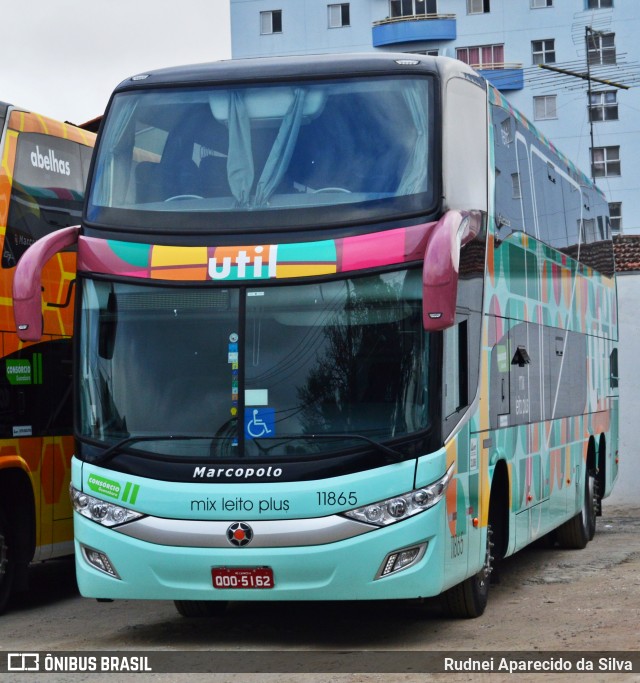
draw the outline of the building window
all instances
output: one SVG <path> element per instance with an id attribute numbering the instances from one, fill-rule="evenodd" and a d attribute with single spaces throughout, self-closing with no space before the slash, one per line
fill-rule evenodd
<path id="1" fill-rule="evenodd" d="M 578 221 L 578 230 L 581 235 L 581 240 L 583 244 L 591 244 L 598 241 L 599 237 L 595 219 L 583 219 Z"/>
<path id="2" fill-rule="evenodd" d="M 555 43 L 555 39 L 548 39 L 544 40 L 540 40 L 532 41 L 532 62 L 534 65 L 539 64 L 551 64 L 556 62 Z"/>
<path id="3" fill-rule="evenodd" d="M 268 11 L 260 12 L 261 30 L 261 34 L 267 34 L 282 33 L 282 10 L 274 10 Z"/>
<path id="4" fill-rule="evenodd" d="M 498 45 L 492 45 L 458 48 L 457 47 L 456 54 L 457 59 L 475 68 L 480 69 L 484 68 L 489 69 L 504 66 L 504 45 L 500 44 Z"/>
<path id="5" fill-rule="evenodd" d="M 613 91 L 607 91 L 592 93 L 590 97 L 589 112 L 591 122 L 618 120 L 618 112 L 617 93 L 614 89 Z"/>
<path id="6" fill-rule="evenodd" d="M 606 34 L 591 34 L 587 36 L 588 58 L 589 64 L 593 65 L 616 64 L 615 33 L 608 33 Z"/>
<path id="7" fill-rule="evenodd" d="M 349 3 L 341 3 L 339 4 L 332 4 L 328 5 L 329 19 L 329 28 L 337 28 L 350 26 L 350 7 Z"/>
<path id="8" fill-rule="evenodd" d="M 587 0 L 587 9 L 591 9 L 612 8 L 613 6 L 613 0 Z"/>
<path id="9" fill-rule="evenodd" d="M 592 162 L 592 171 L 593 177 L 602 177 L 621 176 L 620 146 L 608 146 L 606 147 L 600 147 L 592 148 L 591 152 Z"/>
<path id="10" fill-rule="evenodd" d="M 622 219 L 621 202 L 609 202 L 610 226 L 613 233 L 622 233 Z"/>
<path id="11" fill-rule="evenodd" d="M 490 0 L 467 0 L 467 14 L 486 13 L 490 13 Z"/>
<path id="12" fill-rule="evenodd" d="M 557 117 L 557 95 L 546 95 L 544 96 L 534 96 L 534 116 L 535 120 L 556 119 Z"/>
<path id="13" fill-rule="evenodd" d="M 390 0 L 390 18 L 433 14 L 437 14 L 437 0 Z"/>
<path id="14" fill-rule="evenodd" d="M 531 0 L 531 8 L 539 8 L 552 7 L 553 5 L 553 0 Z"/>

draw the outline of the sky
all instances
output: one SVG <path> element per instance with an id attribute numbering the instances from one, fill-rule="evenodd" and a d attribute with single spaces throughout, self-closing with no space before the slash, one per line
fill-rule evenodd
<path id="1" fill-rule="evenodd" d="M 115 86 L 130 76 L 153 69 L 184 64 L 207 62 L 230 58 L 229 0 L 20 0 L 20 2 L 2 2 L 2 57 L 0 61 L 0 100 L 57 119 L 80 124 L 101 115 Z"/>

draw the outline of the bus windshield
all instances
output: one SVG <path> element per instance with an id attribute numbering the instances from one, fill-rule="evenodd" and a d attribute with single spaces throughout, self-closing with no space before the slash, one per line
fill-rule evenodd
<path id="1" fill-rule="evenodd" d="M 80 436 L 108 447 L 127 438 L 132 451 L 176 458 L 204 458 L 310 456 L 424 432 L 430 425 L 430 336 L 422 328 L 420 295 L 421 270 L 402 271 L 308 285 L 251 288 L 170 288 L 84 279 L 81 349 L 82 368 L 78 376 Z"/>
<path id="2" fill-rule="evenodd" d="M 267 84 L 250 86 L 147 89 L 118 93 L 111 104 L 97 153 L 87 212 L 88 221 L 103 225 L 152 230 L 172 229 L 222 231 L 257 228 L 325 227 L 329 224 L 431 211 L 438 195 L 435 187 L 433 78 L 396 76 Z"/>

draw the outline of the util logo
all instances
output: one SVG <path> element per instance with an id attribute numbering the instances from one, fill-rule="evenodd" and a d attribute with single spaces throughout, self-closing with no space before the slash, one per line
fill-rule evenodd
<path id="1" fill-rule="evenodd" d="M 31 153 L 30 158 L 32 166 L 54 172 L 66 176 L 70 176 L 71 172 L 70 167 L 70 162 L 56 158 L 54 150 L 49 149 L 45 154 L 40 153 L 39 146 L 36 146 L 36 150 Z"/>
<path id="2" fill-rule="evenodd" d="M 259 245 L 252 247 L 220 247 L 216 249 L 215 256 L 209 259 L 208 274 L 212 279 L 216 279 L 275 278 L 277 266 L 277 245 Z M 232 267 L 236 269 L 234 273 Z"/>

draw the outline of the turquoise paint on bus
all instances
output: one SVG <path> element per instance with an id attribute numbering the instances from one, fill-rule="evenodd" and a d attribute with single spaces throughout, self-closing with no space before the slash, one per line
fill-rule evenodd
<path id="1" fill-rule="evenodd" d="M 72 474 L 78 583 L 83 596 L 99 598 L 172 599 L 185 617 L 213 613 L 226 601 L 401 599 L 441 596 L 448 614 L 473 618 L 484 613 L 492 573 L 504 558 L 549 533 L 564 547 L 582 548 L 591 539 L 602 500 L 610 494 L 618 472 L 617 310 L 608 209 L 603 194 L 485 80 L 457 60 L 382 53 L 224 63 L 159 71 L 117 87 L 100 136 L 78 248 L 77 450 Z"/>

